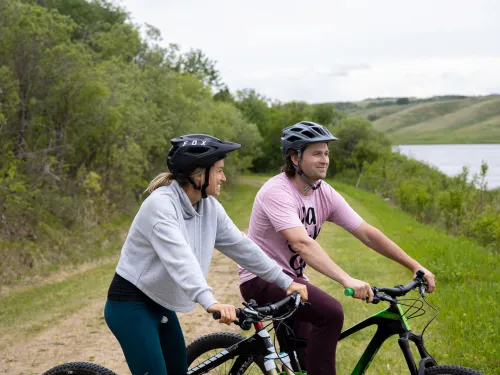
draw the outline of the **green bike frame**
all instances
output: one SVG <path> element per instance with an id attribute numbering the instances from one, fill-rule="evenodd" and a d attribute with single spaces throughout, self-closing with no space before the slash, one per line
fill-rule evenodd
<path id="1" fill-rule="evenodd" d="M 399 335 L 398 343 L 403 353 L 411 375 L 420 375 L 425 373 L 425 368 L 436 365 L 435 361 L 425 349 L 422 336 L 411 332 L 411 328 L 400 304 L 391 304 L 390 307 L 343 331 L 340 336 L 340 341 L 359 331 L 370 326 L 374 325 L 378 326 L 375 333 L 351 374 L 352 375 L 364 375 L 374 357 L 384 342 L 390 337 L 394 335 Z M 416 345 L 421 358 L 419 362 L 418 369 L 410 349 L 410 341 Z"/>

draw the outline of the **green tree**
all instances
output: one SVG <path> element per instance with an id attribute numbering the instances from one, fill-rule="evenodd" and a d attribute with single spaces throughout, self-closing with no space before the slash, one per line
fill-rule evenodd
<path id="1" fill-rule="evenodd" d="M 368 120 L 357 118 L 344 118 L 332 129 L 334 135 L 339 139 L 332 144 L 330 158 L 333 162 L 333 173 L 336 173 L 351 169 L 355 171 L 357 179 L 356 186 L 359 186 L 361 176 L 367 166 L 386 155 L 390 154 L 391 150 L 390 143 L 383 133 L 376 130 Z"/>
<path id="2" fill-rule="evenodd" d="M 311 115 L 312 121 L 316 122 L 322 125 L 327 126 L 334 125 L 340 117 L 339 113 L 335 111 L 333 104 L 324 103 L 322 104 L 318 104 L 312 105 L 312 113 Z"/>
<path id="3" fill-rule="evenodd" d="M 212 60 L 206 56 L 204 52 L 199 49 L 192 49 L 179 57 L 176 66 L 176 70 L 182 73 L 185 73 L 196 77 L 202 81 L 205 85 L 209 85 L 219 89 L 222 85 L 220 74 L 216 67 L 216 61 Z"/>
<path id="4" fill-rule="evenodd" d="M 85 43 L 90 43 L 95 33 L 108 31 L 114 26 L 124 25 L 128 17 L 128 13 L 111 1 L 103 0 L 25 0 L 30 3 L 36 3 L 41 6 L 45 7 L 50 10 L 55 10 L 62 15 L 68 16 L 74 21 L 77 26 L 73 29 L 72 36 L 72 40 L 77 41 L 81 41 Z"/>
<path id="5" fill-rule="evenodd" d="M 219 101 L 233 103 L 234 105 L 235 100 L 234 96 L 231 93 L 227 85 L 224 85 L 213 97 L 215 101 Z"/>

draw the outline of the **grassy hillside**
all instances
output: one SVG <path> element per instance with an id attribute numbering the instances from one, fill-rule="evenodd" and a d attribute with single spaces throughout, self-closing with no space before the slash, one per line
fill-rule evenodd
<path id="1" fill-rule="evenodd" d="M 360 102 L 356 108 L 350 108 L 345 111 L 347 115 L 366 118 L 373 122 L 375 128 L 385 132 L 395 144 L 432 144 L 455 143 L 500 143 L 500 95 L 459 99 L 452 99 L 446 98 L 429 101 L 412 101 L 408 104 L 398 105 L 385 101 L 386 105 L 371 107 L 377 102 Z"/>

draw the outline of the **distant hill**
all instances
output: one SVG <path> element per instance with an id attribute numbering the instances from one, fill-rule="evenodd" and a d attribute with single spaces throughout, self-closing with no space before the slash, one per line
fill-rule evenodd
<path id="1" fill-rule="evenodd" d="M 429 144 L 452 143 L 500 143 L 500 94 L 480 97 L 448 96 L 435 97 L 426 99 L 408 98 L 383 98 L 369 99 L 359 102 L 342 102 L 334 103 L 338 110 L 352 116 L 365 118 L 371 121 L 378 130 L 385 131 L 394 144 Z"/>

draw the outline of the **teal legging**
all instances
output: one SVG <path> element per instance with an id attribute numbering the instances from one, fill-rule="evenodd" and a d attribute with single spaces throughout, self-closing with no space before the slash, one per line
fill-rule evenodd
<path id="1" fill-rule="evenodd" d="M 184 375 L 187 371 L 186 347 L 182 331 L 176 313 L 152 302 L 148 303 L 137 301 L 115 301 L 107 299 L 104 314 L 107 325 L 120 343 L 132 375 L 171 375 Z M 168 320 L 165 322 L 164 316 Z"/>

